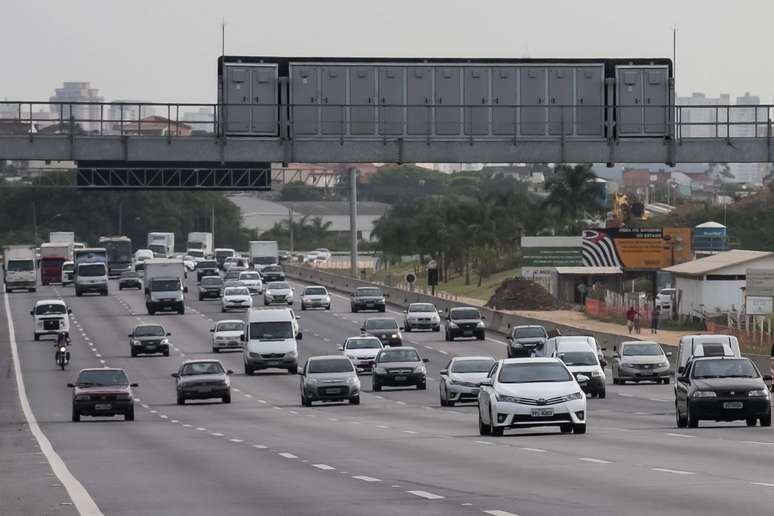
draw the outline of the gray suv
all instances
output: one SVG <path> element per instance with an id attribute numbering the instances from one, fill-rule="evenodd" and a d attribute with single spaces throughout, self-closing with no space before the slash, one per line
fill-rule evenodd
<path id="1" fill-rule="evenodd" d="M 512 328 L 511 335 L 508 337 L 507 358 L 515 358 L 530 357 L 534 354 L 538 356 L 545 346 L 548 339 L 548 334 L 543 326 L 535 325 L 525 325 L 523 326 L 516 326 Z"/>

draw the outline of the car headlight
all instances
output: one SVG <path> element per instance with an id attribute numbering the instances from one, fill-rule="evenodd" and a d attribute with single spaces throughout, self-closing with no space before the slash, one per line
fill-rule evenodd
<path id="1" fill-rule="evenodd" d="M 312 384 L 317 384 L 319 380 L 318 378 L 314 377 L 308 377 L 307 379 L 307 383 Z"/>
<path id="2" fill-rule="evenodd" d="M 660 362 L 656 364 L 656 367 L 665 367 L 669 364 L 666 362 Z"/>
<path id="3" fill-rule="evenodd" d="M 90 395 L 80 394 L 81 395 L 77 395 L 75 398 L 76 401 L 90 401 Z"/>
<path id="4" fill-rule="evenodd" d="M 575 400 L 584 398 L 585 396 L 582 392 L 578 391 L 579 392 L 576 392 L 566 396 L 567 401 L 571 400 Z"/>
<path id="5" fill-rule="evenodd" d="M 769 392 L 765 389 L 755 389 L 757 390 L 752 390 L 748 392 L 748 396 L 751 397 L 769 397 Z"/>
<path id="6" fill-rule="evenodd" d="M 398 334 L 393 334 L 389 337 L 393 339 L 394 339 L 398 338 Z"/>
<path id="7" fill-rule="evenodd" d="M 116 400 L 121 401 L 127 401 L 130 399 L 130 395 L 126 393 L 121 393 L 116 395 Z"/>
<path id="8" fill-rule="evenodd" d="M 449 327 L 455 329 L 458 327 L 456 323 L 452 322 L 449 322 Z"/>
<path id="9" fill-rule="evenodd" d="M 485 326 L 484 322 L 483 321 L 479 321 L 477 325 L 478 328 L 484 328 Z"/>
<path id="10" fill-rule="evenodd" d="M 271 293 L 268 291 L 265 292 L 265 297 L 269 299 L 273 297 Z"/>
<path id="11" fill-rule="evenodd" d="M 693 393 L 692 397 L 695 398 L 712 398 L 717 397 L 716 393 L 712 391 L 697 391 Z"/>
<path id="12" fill-rule="evenodd" d="M 331 297 L 329 296 L 325 296 L 324 300 L 326 303 L 330 303 L 331 301 Z"/>
<path id="13" fill-rule="evenodd" d="M 290 358 L 294 358 L 297 357 L 297 351 L 294 350 L 287 353 L 286 352 L 286 356 Z"/>
<path id="14" fill-rule="evenodd" d="M 347 358 L 353 361 L 357 360 L 357 357 L 354 355 L 347 355 Z"/>
<path id="15" fill-rule="evenodd" d="M 426 369 L 424 365 L 420 365 L 416 367 L 414 371 L 416 373 L 424 374 L 426 373 Z"/>
<path id="16" fill-rule="evenodd" d="M 249 356 L 252 358 L 259 358 L 261 357 L 260 353 L 250 352 L 249 351 Z"/>
<path id="17" fill-rule="evenodd" d="M 133 339 L 132 341 L 132 345 L 140 345 L 140 341 L 136 339 Z"/>
<path id="18" fill-rule="evenodd" d="M 161 340 L 161 344 L 163 345 L 167 345 L 169 344 L 169 340 L 165 338 Z"/>
<path id="19" fill-rule="evenodd" d="M 514 403 L 518 403 L 518 401 L 516 397 L 495 393 L 495 396 L 498 401 Z"/>
<path id="20" fill-rule="evenodd" d="M 604 373 L 602 371 L 596 370 L 598 371 L 592 371 L 591 374 L 592 377 L 600 377 L 604 376 Z"/>
<path id="21" fill-rule="evenodd" d="M 377 367 L 374 368 L 373 372 L 377 374 L 386 374 L 386 370 L 382 367 L 377 366 Z"/>
<path id="22" fill-rule="evenodd" d="M 349 377 L 347 381 L 348 384 L 353 385 L 359 385 L 359 379 L 355 377 Z"/>

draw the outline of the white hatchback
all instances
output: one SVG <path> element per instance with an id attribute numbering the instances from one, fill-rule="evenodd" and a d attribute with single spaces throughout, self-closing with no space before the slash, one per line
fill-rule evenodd
<path id="1" fill-rule="evenodd" d="M 331 310 L 331 297 L 325 287 L 321 286 L 308 286 L 303 291 L 301 297 L 301 309 L 306 310 L 312 308 L 324 308 L 327 310 Z"/>
<path id="2" fill-rule="evenodd" d="M 590 379 L 581 374 L 576 379 L 563 362 L 556 358 L 516 358 L 497 361 L 486 379 L 482 380 L 478 397 L 479 407 L 479 431 L 481 435 L 501 436 L 505 429 L 544 426 L 559 426 L 563 434 L 573 432 L 580 435 L 586 432 L 587 414 L 586 397 L 580 385 Z"/>
<path id="3" fill-rule="evenodd" d="M 215 325 L 215 327 L 210 330 L 212 334 L 212 352 L 218 352 L 223 349 L 240 349 L 243 347 L 245 331 L 245 323 L 241 320 L 219 320 Z"/>
<path id="4" fill-rule="evenodd" d="M 252 298 L 247 287 L 239 286 L 235 287 L 229 287 L 225 288 L 221 301 L 222 305 L 222 312 L 239 309 L 244 310 L 249 310 L 252 306 Z"/>

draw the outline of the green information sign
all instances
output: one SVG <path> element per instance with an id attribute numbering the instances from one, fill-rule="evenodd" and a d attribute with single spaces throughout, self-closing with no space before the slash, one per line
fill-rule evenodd
<path id="1" fill-rule="evenodd" d="M 522 247 L 522 259 L 521 263 L 522 267 L 561 267 L 584 266 L 581 247 Z"/>

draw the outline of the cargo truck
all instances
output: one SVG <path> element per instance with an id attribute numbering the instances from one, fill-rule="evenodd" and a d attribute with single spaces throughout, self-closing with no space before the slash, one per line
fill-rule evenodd
<path id="1" fill-rule="evenodd" d="M 153 315 L 159 311 L 176 311 L 181 315 L 185 313 L 184 293 L 189 290 L 185 284 L 186 273 L 183 261 L 178 259 L 155 258 L 144 262 L 144 279 L 145 301 L 148 314 Z"/>
<path id="2" fill-rule="evenodd" d="M 213 256 L 213 240 L 212 233 L 206 232 L 191 232 L 188 235 L 186 250 L 187 248 L 186 255 L 187 254 L 195 258 L 207 258 Z"/>
<path id="3" fill-rule="evenodd" d="M 35 292 L 37 283 L 37 271 L 36 256 L 34 247 L 26 245 L 12 245 L 3 248 L 3 268 L 4 288 L 6 293 L 10 293 L 14 290 L 20 290 L 25 289 L 31 292 Z"/>
<path id="4" fill-rule="evenodd" d="M 74 250 L 74 278 L 75 294 L 80 297 L 85 293 L 98 293 L 103 296 L 107 296 L 108 292 L 107 251 L 105 248 L 83 248 Z"/>
<path id="5" fill-rule="evenodd" d="M 49 242 L 41 244 L 40 251 L 40 264 L 41 284 L 45 286 L 54 283 L 58 283 L 62 282 L 62 271 L 64 263 L 73 259 L 73 253 L 72 242 Z"/>
<path id="6" fill-rule="evenodd" d="M 263 267 L 270 265 L 276 265 L 279 263 L 278 250 L 278 243 L 275 241 L 250 241 L 250 263 L 253 268 L 258 271 L 262 270 Z"/>
<path id="7" fill-rule="evenodd" d="M 147 234 L 147 248 L 153 251 L 155 257 L 162 258 L 168 258 L 174 254 L 175 245 L 175 234 L 167 232 L 152 232 Z"/>
<path id="8" fill-rule="evenodd" d="M 107 255 L 108 277 L 118 277 L 123 272 L 132 270 L 132 240 L 125 236 L 116 236 L 112 237 L 99 237 L 99 244 L 107 249 Z"/>
<path id="9" fill-rule="evenodd" d="M 49 243 L 67 243 L 71 244 L 75 243 L 75 232 L 49 232 Z"/>

